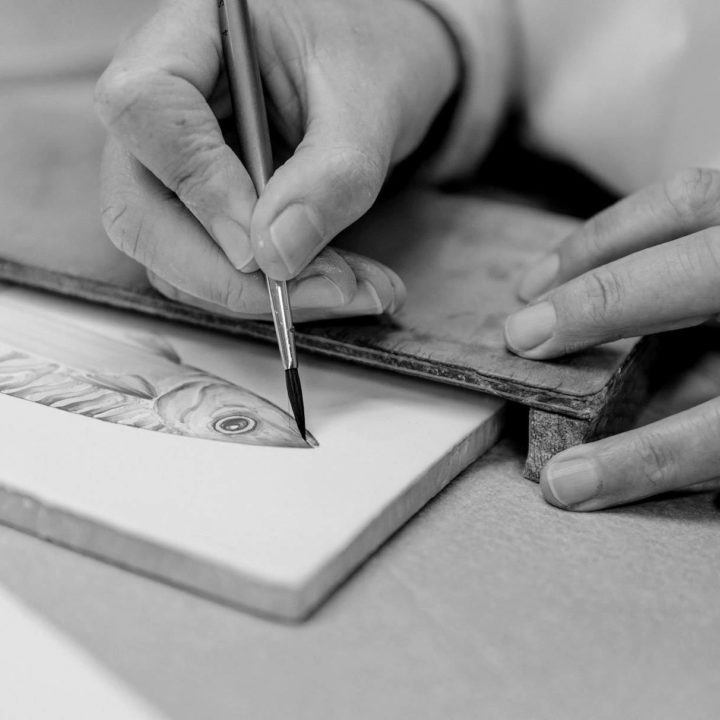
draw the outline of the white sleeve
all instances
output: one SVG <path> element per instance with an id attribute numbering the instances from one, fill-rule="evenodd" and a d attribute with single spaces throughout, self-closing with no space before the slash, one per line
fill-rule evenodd
<path id="1" fill-rule="evenodd" d="M 462 57 L 464 74 L 458 104 L 448 133 L 438 150 L 425 166 L 424 175 L 435 181 L 445 181 L 468 175 L 476 169 L 493 138 L 512 88 L 513 35 L 511 0 L 419 0 L 441 16 L 455 37 Z"/>

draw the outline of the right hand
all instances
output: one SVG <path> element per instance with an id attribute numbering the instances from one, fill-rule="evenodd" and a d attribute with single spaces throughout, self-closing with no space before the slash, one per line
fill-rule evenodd
<path id="1" fill-rule="evenodd" d="M 395 273 L 376 262 L 323 247 L 367 211 L 376 198 L 390 168 L 417 148 L 457 82 L 457 56 L 444 26 L 418 0 L 249 0 L 270 116 L 279 141 L 274 153 L 285 156 L 258 201 L 248 174 L 223 137 L 218 120 L 229 118 L 230 104 L 223 72 L 216 0 L 165 0 L 156 14 L 134 36 L 124 42 L 97 86 L 96 107 L 110 134 L 103 161 L 102 186 L 104 227 L 115 244 L 145 266 L 155 288 L 175 299 L 241 317 L 267 317 L 267 291 L 258 266 L 273 279 L 291 280 L 291 298 L 298 320 L 393 311 L 404 299 L 404 286 Z"/>

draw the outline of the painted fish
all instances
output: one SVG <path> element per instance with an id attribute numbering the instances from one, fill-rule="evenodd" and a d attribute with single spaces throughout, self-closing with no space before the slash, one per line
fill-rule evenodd
<path id="1" fill-rule="evenodd" d="M 158 336 L 144 335 L 117 339 L 74 324 L 11 300 L 5 296 L 0 304 L 0 392 L 57 409 L 112 423 L 161 432 L 242 444 L 305 448 L 318 445 L 310 435 L 307 443 L 302 439 L 290 415 L 263 397 L 224 379 L 183 363 L 169 342 Z"/>

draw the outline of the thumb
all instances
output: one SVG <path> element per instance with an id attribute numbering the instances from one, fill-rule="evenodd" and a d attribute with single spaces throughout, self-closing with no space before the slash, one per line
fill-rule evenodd
<path id="1" fill-rule="evenodd" d="M 307 134 L 291 158 L 275 172 L 257 204 L 251 221 L 251 240 L 256 260 L 263 271 L 275 280 L 287 280 L 297 276 L 336 235 L 363 215 L 377 198 L 387 173 L 390 153 L 385 151 L 381 143 L 369 141 L 353 131 L 351 123 L 339 131 L 336 120 L 330 123 L 318 120 L 311 124 Z"/>

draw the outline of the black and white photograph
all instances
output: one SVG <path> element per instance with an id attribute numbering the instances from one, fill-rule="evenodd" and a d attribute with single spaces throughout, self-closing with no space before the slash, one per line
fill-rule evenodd
<path id="1" fill-rule="evenodd" d="M 720 8 L 718 0 L 1 0 L 0 5 L 0 692 L 1 720 L 714 720 L 720 705 Z"/>

